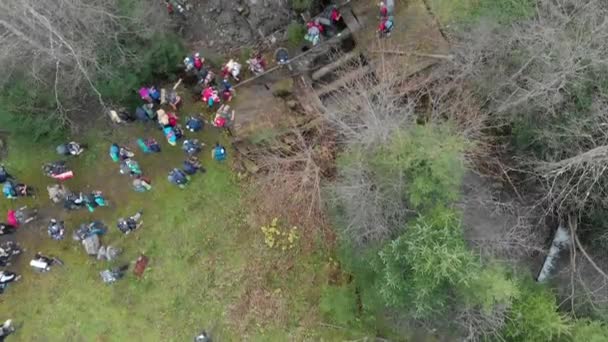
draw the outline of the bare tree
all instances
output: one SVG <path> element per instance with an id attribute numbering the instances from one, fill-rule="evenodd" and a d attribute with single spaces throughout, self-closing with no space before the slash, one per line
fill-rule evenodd
<path id="1" fill-rule="evenodd" d="M 112 62 L 113 66 L 124 64 L 131 57 L 130 53 L 122 49 L 121 42 L 126 36 L 148 38 L 154 33 L 167 29 L 168 22 L 164 15 L 160 2 L 149 0 L 138 0 L 131 3 L 133 10 L 127 14 L 120 11 L 119 0 L 95 0 L 91 1 L 73 0 L 47 1 L 24 0 L 22 1 L 3 1 L 0 5 L 0 38 L 3 48 L 0 54 L 0 72 L 6 75 L 17 72 L 27 74 L 55 94 L 58 109 L 65 109 L 60 99 L 76 99 L 81 100 L 87 89 L 96 97 L 100 105 L 104 106 L 105 102 L 95 85 L 96 77 L 113 71 L 103 67 L 109 64 L 102 61 L 102 56 L 113 50 L 118 57 Z M 5 81 L 11 78 L 5 77 Z"/>

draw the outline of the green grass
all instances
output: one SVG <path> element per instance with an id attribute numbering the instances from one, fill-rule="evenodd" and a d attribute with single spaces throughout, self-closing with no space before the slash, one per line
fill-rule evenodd
<path id="1" fill-rule="evenodd" d="M 69 160 L 77 175 L 66 183 L 71 190 L 102 189 L 112 204 L 110 208 L 99 208 L 94 212 L 67 212 L 50 204 L 44 187 L 52 181 L 41 175 L 40 163 L 55 159 L 54 146 L 31 146 L 10 142 L 10 152 L 5 164 L 20 180 L 36 186 L 41 193 L 36 199 L 2 200 L 0 210 L 27 204 L 44 208 L 45 219 L 20 228 L 17 237 L 28 250 L 11 269 L 24 275 L 20 282 L 11 284 L 0 298 L 2 317 L 10 317 L 20 326 L 12 341 L 188 341 L 201 329 L 207 329 L 217 341 L 238 341 L 245 337 L 252 341 L 321 340 L 340 340 L 358 336 L 345 330 L 320 325 L 317 309 L 322 287 L 328 281 L 324 270 L 327 259 L 322 252 L 305 253 L 297 250 L 287 253 L 271 250 L 264 245 L 261 230 L 248 222 L 249 212 L 241 190 L 243 185 L 236 182 L 228 164 L 211 161 L 208 147 L 200 156 L 208 172 L 196 175 L 186 189 L 180 189 L 166 182 L 167 171 L 183 161 L 183 152 L 166 144 L 159 131 L 151 127 L 132 126 L 109 132 L 99 132 L 89 139 L 90 147 L 83 156 Z M 163 146 L 161 154 L 135 155 L 144 172 L 153 179 L 153 191 L 146 193 L 135 193 L 130 188 L 130 178 L 118 174 L 118 165 L 111 162 L 106 150 L 112 142 L 131 145 L 136 152 L 135 139 L 141 136 L 154 136 Z M 71 240 L 71 232 L 79 224 L 95 219 L 103 220 L 110 229 L 101 242 L 121 247 L 126 252 L 113 264 L 86 256 L 80 244 Z M 151 259 L 143 279 L 135 279 L 130 270 L 127 276 L 116 284 L 104 285 L 97 272 L 111 266 L 134 261 L 141 252 Z M 66 263 L 45 274 L 34 273 L 27 264 L 37 250 L 59 257 Z M 138 209 L 144 209 L 144 225 L 140 230 L 125 236 L 115 228 L 117 217 L 133 214 Z M 68 230 L 66 239 L 57 243 L 46 236 L 46 217 L 57 216 L 65 220 Z M 226 138 L 207 128 L 198 136 L 208 144 Z M 263 301 L 248 300 L 250 293 L 263 293 Z"/>
<path id="2" fill-rule="evenodd" d="M 454 23 L 473 22 L 483 18 L 492 20 L 496 20 L 504 24 L 511 22 L 515 20 L 532 16 L 535 12 L 535 8 L 536 0 L 430 0 L 429 4 L 432 10 L 443 25 L 449 25 Z"/>

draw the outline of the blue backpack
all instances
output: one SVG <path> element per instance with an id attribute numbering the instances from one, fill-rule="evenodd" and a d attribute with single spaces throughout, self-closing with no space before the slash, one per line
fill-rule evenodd
<path id="1" fill-rule="evenodd" d="M 3 193 L 5 197 L 10 198 L 14 197 L 16 196 L 13 185 L 11 182 L 8 181 L 4 183 L 3 188 Z"/>
<path id="2" fill-rule="evenodd" d="M 116 144 L 112 144 L 110 148 L 110 153 L 109 151 L 110 156 L 114 162 L 118 162 L 120 159 L 120 149 L 118 145 Z"/>

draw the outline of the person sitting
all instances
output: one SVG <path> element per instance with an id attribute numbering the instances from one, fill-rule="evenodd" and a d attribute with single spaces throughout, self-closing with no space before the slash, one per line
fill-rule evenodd
<path id="1" fill-rule="evenodd" d="M 140 138 L 136 141 L 141 150 L 145 153 L 156 153 L 161 152 L 161 148 L 159 143 L 154 139 L 153 138 L 149 138 L 145 139 Z"/>
<path id="2" fill-rule="evenodd" d="M 219 95 L 217 90 L 213 87 L 209 86 L 202 91 L 201 96 L 202 101 L 207 104 L 209 108 L 212 108 L 215 103 L 219 103 L 220 101 Z"/>
<path id="3" fill-rule="evenodd" d="M 275 61 L 276 61 L 278 65 L 285 65 L 289 63 L 289 53 L 287 49 L 280 47 L 282 48 L 278 48 L 275 52 Z"/>
<path id="4" fill-rule="evenodd" d="M 131 176 L 137 176 L 142 174 L 141 168 L 140 168 L 138 163 L 135 160 L 128 158 L 121 162 L 120 173 L 123 174 L 127 174 Z"/>
<path id="5" fill-rule="evenodd" d="M 0 271 L 0 286 L 5 285 L 12 282 L 17 281 L 21 278 L 21 276 L 16 274 L 16 273 L 8 271 Z"/>
<path id="6" fill-rule="evenodd" d="M 17 195 L 14 184 L 13 185 L 12 181 L 8 180 L 3 185 L 3 192 L 4 196 L 8 199 L 13 199 L 17 198 Z"/>
<path id="7" fill-rule="evenodd" d="M 260 53 L 257 53 L 247 60 L 247 63 L 251 72 L 256 75 L 260 75 L 260 74 L 264 73 L 266 66 L 266 62 L 263 57 Z"/>
<path id="8" fill-rule="evenodd" d="M 66 144 L 62 144 L 56 147 L 56 151 L 59 155 L 66 156 L 71 156 L 69 155 L 75 156 L 80 155 L 84 150 L 81 146 L 81 145 L 76 142 L 73 141 Z"/>
<path id="9" fill-rule="evenodd" d="M 212 159 L 216 160 L 217 161 L 222 161 L 226 159 L 227 153 L 225 148 L 221 145 L 220 145 L 218 141 L 212 151 Z"/>
<path id="10" fill-rule="evenodd" d="M 120 148 L 117 144 L 113 143 L 110 147 L 109 152 L 109 154 L 111 158 L 114 162 L 116 162 L 120 161 Z"/>
<path id="11" fill-rule="evenodd" d="M 151 181 L 147 178 L 140 176 L 133 180 L 132 186 L 136 192 L 143 192 L 151 190 Z"/>
<path id="12" fill-rule="evenodd" d="M 309 41 L 313 46 L 315 46 L 320 42 L 321 32 L 322 34 L 324 29 L 323 27 L 320 23 L 318 19 L 314 19 L 316 20 L 307 23 L 307 33 L 305 36 L 305 40 Z"/>
<path id="13" fill-rule="evenodd" d="M 104 235 L 107 230 L 106 226 L 100 221 L 93 221 L 89 223 L 84 223 L 80 225 L 78 229 L 73 232 L 73 239 L 77 241 L 82 241 L 89 237 L 96 235 L 97 236 Z"/>
<path id="14" fill-rule="evenodd" d="M 177 94 L 175 90 L 171 90 L 168 95 L 167 97 L 167 101 L 169 105 L 176 112 L 181 105 L 182 103 L 182 98 Z"/>
<path id="15" fill-rule="evenodd" d="M 184 140 L 182 148 L 188 155 L 193 155 L 199 153 L 202 149 L 203 144 L 199 143 L 198 139 L 186 139 L 188 140 Z"/>
<path id="16" fill-rule="evenodd" d="M 223 87 L 222 94 L 222 100 L 225 102 L 230 102 L 235 94 L 235 91 L 231 84 L 229 83 L 228 79 L 224 79 L 222 82 Z"/>
<path id="17" fill-rule="evenodd" d="M 88 195 L 84 198 L 84 202 L 89 212 L 94 212 L 94 209 L 98 207 L 104 207 L 108 205 L 101 191 L 93 191 Z"/>
<path id="18" fill-rule="evenodd" d="M 120 147 L 119 152 L 119 158 L 122 160 L 126 160 L 131 158 L 134 157 L 134 153 L 129 149 L 126 147 Z"/>
<path id="19" fill-rule="evenodd" d="M 205 170 L 196 156 L 192 156 L 183 162 L 183 171 L 188 175 L 192 175 L 196 173 L 199 169 L 201 172 L 205 172 Z"/>
<path id="20" fill-rule="evenodd" d="M 204 125 L 203 121 L 199 118 L 193 117 L 192 116 L 188 118 L 186 125 L 186 129 L 187 129 L 191 132 L 197 132 L 203 129 Z"/>
<path id="21" fill-rule="evenodd" d="M 101 276 L 103 282 L 107 284 L 111 284 L 117 281 L 122 278 L 125 274 L 127 269 L 128 269 L 129 265 L 128 264 L 120 267 L 116 267 L 102 271 L 100 273 L 100 278 Z"/>
<path id="22" fill-rule="evenodd" d="M 338 8 L 334 6 L 331 11 L 330 18 L 331 21 L 333 25 L 335 25 L 339 23 L 342 18 L 342 16 Z"/>
<path id="23" fill-rule="evenodd" d="M 390 17 L 386 17 L 382 18 L 380 23 L 378 27 L 378 33 L 380 37 L 389 37 L 393 29 L 393 17 L 389 16 Z"/>
<path id="24" fill-rule="evenodd" d="M 159 90 L 154 86 L 152 86 L 148 88 L 148 90 L 149 96 L 154 103 L 160 104 L 161 100 L 161 94 Z"/>
<path id="25" fill-rule="evenodd" d="M 56 162 L 47 163 L 43 165 L 43 170 L 44 174 L 50 177 L 61 180 L 65 180 L 73 177 L 73 172 L 65 165 L 65 161 L 54 161 Z"/>
<path id="26" fill-rule="evenodd" d="M 13 226 L 9 224 L 0 222 L 0 236 L 5 235 L 11 234 L 15 232 L 16 230 L 17 229 Z"/>
<path id="27" fill-rule="evenodd" d="M 0 182 L 3 183 L 7 181 L 8 180 L 13 178 L 8 172 L 4 166 L 5 165 L 0 165 Z"/>
<path id="28" fill-rule="evenodd" d="M 60 184 L 53 184 L 55 185 L 51 185 L 47 186 L 47 190 L 49 195 L 49 199 L 54 203 L 59 203 L 63 201 L 65 199 L 69 192 L 67 188 L 64 185 Z"/>
<path id="29" fill-rule="evenodd" d="M 7 213 L 7 223 L 13 227 L 17 228 L 23 224 L 29 223 L 34 220 L 37 216 L 37 209 L 29 209 L 26 205 L 16 210 L 9 210 Z"/>
<path id="30" fill-rule="evenodd" d="M 201 333 L 194 338 L 194 342 L 212 342 L 211 337 L 203 330 Z"/>
<path id="31" fill-rule="evenodd" d="M 186 57 L 183 62 L 185 67 L 185 71 L 188 72 L 192 71 L 194 68 L 194 62 L 192 58 L 188 57 Z"/>
<path id="32" fill-rule="evenodd" d="M 239 76 L 241 68 L 241 64 L 240 64 L 232 59 L 230 59 L 224 66 L 222 69 L 223 77 L 225 78 L 229 76 L 233 76 L 232 77 L 236 82 L 240 82 Z"/>
<path id="33" fill-rule="evenodd" d="M 65 230 L 64 223 L 63 221 L 58 221 L 55 219 L 51 219 L 47 229 L 49 236 L 50 237 L 54 240 L 62 240 L 64 237 Z"/>
<path id="34" fill-rule="evenodd" d="M 175 168 L 169 172 L 168 178 L 169 182 L 178 186 L 181 188 L 184 188 L 188 181 L 188 176 L 181 170 L 177 168 Z"/>
<path id="35" fill-rule="evenodd" d="M 235 110 L 230 111 L 230 106 L 224 103 L 218 110 L 214 119 L 213 124 L 215 127 L 222 128 L 231 126 L 233 124 L 235 117 Z"/>
<path id="36" fill-rule="evenodd" d="M 142 100 L 143 100 L 149 103 L 153 102 L 152 98 L 150 96 L 149 88 L 145 87 L 141 87 L 138 92 Z"/>
<path id="37" fill-rule="evenodd" d="M 205 59 L 200 57 L 200 53 L 196 52 L 194 56 L 193 65 L 195 69 L 200 71 L 203 66 Z"/>
<path id="38" fill-rule="evenodd" d="M 168 125 L 163 128 L 163 132 L 166 138 L 168 143 L 173 146 L 175 146 L 177 141 L 177 137 L 175 133 L 175 130 L 170 126 Z"/>
<path id="39" fill-rule="evenodd" d="M 14 326 L 12 324 L 12 320 L 8 319 L 0 327 L 0 342 L 2 341 L 16 330 Z"/>
<path id="40" fill-rule="evenodd" d="M 215 74 L 213 71 L 206 68 L 202 68 L 198 73 L 197 76 L 198 82 L 196 83 L 202 85 L 203 88 L 214 85 L 215 83 Z"/>
<path id="41" fill-rule="evenodd" d="M 58 259 L 56 258 L 43 255 L 41 252 L 37 252 L 34 257 L 30 262 L 30 266 L 31 266 L 36 270 L 39 272 L 47 272 L 51 270 L 51 266 L 56 263 L 58 263 Z"/>
<path id="42" fill-rule="evenodd" d="M 126 219 L 124 218 L 119 218 L 117 223 L 117 227 L 122 233 L 127 234 L 128 234 L 133 231 L 140 227 L 143 223 L 143 220 L 140 221 L 143 212 L 139 210 L 136 214 Z"/>

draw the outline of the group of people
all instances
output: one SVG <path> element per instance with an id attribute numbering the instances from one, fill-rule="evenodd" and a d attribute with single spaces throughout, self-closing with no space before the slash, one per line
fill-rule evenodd
<path id="1" fill-rule="evenodd" d="M 316 46 L 321 40 L 323 36 L 331 36 L 336 33 L 336 29 L 342 21 L 342 16 L 339 10 L 336 6 L 331 6 L 318 16 L 312 20 L 309 21 L 306 25 L 307 30 L 304 38 L 313 46 Z"/>
<path id="2" fill-rule="evenodd" d="M 167 177 L 169 182 L 183 188 L 187 185 L 192 175 L 205 171 L 198 157 L 205 145 L 196 138 L 185 138 L 185 132 L 181 129 L 180 118 L 177 114 L 181 103 L 181 97 L 174 91 L 166 92 L 153 86 L 140 88 L 139 94 L 143 102 L 137 109 L 134 117 L 121 110 L 113 114 L 121 121 L 156 121 L 170 146 L 175 146 L 180 141 L 185 157 L 181 166 L 170 169 Z M 56 161 L 43 165 L 43 173 L 60 182 L 47 187 L 51 200 L 55 203 L 63 203 L 64 208 L 70 210 L 85 208 L 92 212 L 99 207 L 107 207 L 109 204 L 102 191 L 80 192 L 75 193 L 68 190 L 63 182 L 75 176 L 73 172 L 66 161 Z M 107 227 L 100 220 L 81 224 L 73 233 L 74 240 L 81 242 L 87 254 L 93 255 L 102 260 L 114 260 L 122 251 L 112 246 L 102 246 L 100 239 L 107 231 Z M 152 191 L 152 183 L 135 159 L 136 153 L 128 147 L 113 143 L 109 149 L 110 158 L 119 165 L 120 173 L 131 177 L 133 190 L 137 192 Z M 37 210 L 22 207 L 8 212 L 6 223 L 0 223 L 0 235 L 16 233 L 18 227 L 31 221 L 37 219 Z M 34 190 L 24 184 L 16 181 L 4 166 L 0 166 L 0 180 L 3 184 L 3 192 L 8 199 L 13 199 L 30 194 Z M 36 252 L 29 264 L 36 272 L 49 272 L 56 265 L 63 265 L 62 261 L 57 257 Z M 124 234 L 129 234 L 143 226 L 143 210 L 130 216 L 118 218 L 116 228 Z M 0 243 L 0 267 L 10 267 L 13 259 L 24 250 L 15 242 Z M 214 126 L 225 127 L 234 120 L 235 112 L 228 104 L 221 104 L 213 121 Z M 51 217 L 47 227 L 48 237 L 53 240 L 63 240 L 67 234 L 64 221 Z M 142 154 L 157 154 L 163 150 L 160 143 L 151 137 L 140 137 L 135 142 Z M 113 283 L 125 275 L 129 264 L 100 271 L 100 277 L 104 283 Z M 84 146 L 74 141 L 60 145 L 55 149 L 58 154 L 65 157 L 78 156 L 84 152 Z M 14 271 L 2 270 L 0 274 L 0 293 L 3 293 L 10 283 L 18 281 L 22 277 Z M 187 132 L 198 132 L 204 129 L 206 122 L 197 116 L 188 116 L 184 122 Z M 227 156 L 226 149 L 219 142 L 211 149 L 212 159 L 223 162 Z M 142 256 L 135 262 L 134 273 L 141 275 L 148 262 L 147 257 Z M 238 72 L 234 71 L 236 65 L 228 63 L 227 73 L 238 81 Z M 0 339 L 12 329 L 10 323 L 0 331 Z M 225 89 L 231 89 L 227 76 L 222 83 Z M 209 337 L 204 333 L 197 338 L 204 340 Z M 202 58 L 196 66 L 202 66 Z"/>
<path id="3" fill-rule="evenodd" d="M 380 22 L 378 26 L 377 32 L 380 37 L 389 37 L 393 29 L 394 23 L 394 0 L 384 0 L 379 3 L 380 15 Z"/>

